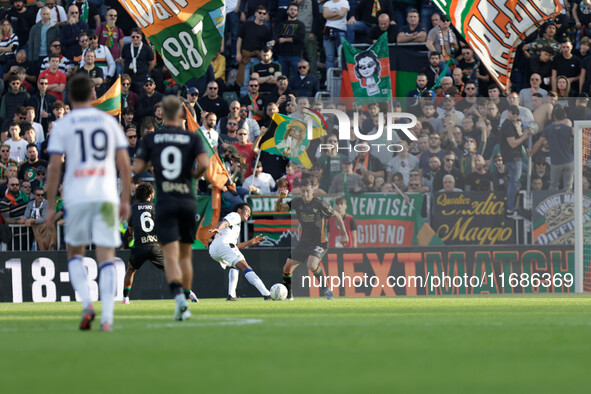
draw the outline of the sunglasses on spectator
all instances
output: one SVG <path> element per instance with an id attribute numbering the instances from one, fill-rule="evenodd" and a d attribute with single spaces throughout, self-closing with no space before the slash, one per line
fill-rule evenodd
<path id="1" fill-rule="evenodd" d="M 123 82 L 122 85 L 129 86 L 130 86 L 130 83 L 128 82 Z"/>
<path id="2" fill-rule="evenodd" d="M 62 46 L 59 44 L 52 44 L 51 47 L 55 47 L 58 48 Z"/>
<path id="3" fill-rule="evenodd" d="M 197 97 L 198 95 L 198 93 L 192 93 L 191 96 L 193 97 Z"/>
<path id="4" fill-rule="evenodd" d="M 107 16 L 113 17 L 117 17 L 117 14 L 108 14 Z"/>
<path id="5" fill-rule="evenodd" d="M 237 126 L 238 124 L 234 122 L 228 122 L 227 125 L 230 126 Z"/>
<path id="6" fill-rule="evenodd" d="M 239 133 L 236 135 L 241 136 L 246 136 L 249 134 L 245 133 Z"/>
<path id="7" fill-rule="evenodd" d="M 264 11 L 258 11 L 257 13 L 261 15 L 265 15 L 268 13 Z"/>
<path id="8" fill-rule="evenodd" d="M 32 186 L 29 184 L 24 184 L 23 183 L 22 188 L 29 188 Z M 13 184 L 10 186 L 19 185 L 17 184 Z"/>
<path id="9" fill-rule="evenodd" d="M 44 197 L 44 194 L 35 194 L 35 196 Z"/>
<path id="10" fill-rule="evenodd" d="M 208 89 L 212 90 L 216 90 L 219 88 L 217 87 L 208 87 Z"/>
<path id="11" fill-rule="evenodd" d="M 10 186 L 19 186 L 19 183 L 12 183 L 10 184 L 8 185 Z M 25 187 L 27 186 L 22 186 Z"/>

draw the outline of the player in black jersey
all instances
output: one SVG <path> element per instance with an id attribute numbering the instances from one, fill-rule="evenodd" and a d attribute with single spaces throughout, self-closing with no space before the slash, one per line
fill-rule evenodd
<path id="1" fill-rule="evenodd" d="M 283 283 L 288 290 L 288 299 L 293 299 L 291 281 L 293 271 L 298 265 L 307 260 L 307 268 L 320 280 L 323 276 L 322 269 L 319 264 L 326 253 L 328 248 L 328 240 L 326 234 L 326 221 L 333 216 L 344 237 L 340 240 L 345 244 L 349 241 L 342 218 L 330 205 L 313 196 L 313 188 L 310 179 L 304 179 L 301 184 L 301 197 L 296 197 L 287 203 L 283 203 L 283 199 L 289 194 L 285 191 L 281 192 L 275 207 L 275 212 L 285 212 L 294 209 L 301 226 L 300 242 L 294 247 L 283 268 Z M 327 287 L 323 292 L 328 300 L 335 298 L 332 290 Z"/>
<path id="2" fill-rule="evenodd" d="M 136 153 L 133 170 L 136 174 L 146 170 L 150 161 L 155 175 L 157 200 L 156 209 L 157 235 L 164 254 L 166 278 L 176 301 L 174 320 L 187 320 L 191 315 L 182 288 L 191 289 L 193 272 L 192 267 L 192 246 L 196 232 L 195 214 L 196 210 L 194 189 L 192 183 L 192 176 L 197 178 L 203 175 L 209 163 L 209 159 L 202 146 L 200 138 L 196 134 L 183 130 L 183 105 L 176 96 L 166 96 L 161 103 L 164 125 L 156 133 L 148 134 L 144 137 Z M 193 174 L 193 166 L 196 159 L 197 168 Z"/>
<path id="3" fill-rule="evenodd" d="M 136 203 L 132 204 L 128 230 L 133 234 L 134 244 L 131 253 L 127 270 L 124 278 L 123 299 L 123 304 L 130 304 L 129 295 L 133 282 L 135 273 L 146 261 L 150 261 L 157 268 L 164 271 L 164 258 L 162 250 L 158 243 L 158 236 L 156 235 L 155 208 L 152 202 L 155 195 L 153 186 L 149 183 L 143 182 L 138 185 L 135 194 Z M 196 295 L 189 289 L 183 290 L 186 299 L 189 299 L 193 302 L 198 302 Z"/>

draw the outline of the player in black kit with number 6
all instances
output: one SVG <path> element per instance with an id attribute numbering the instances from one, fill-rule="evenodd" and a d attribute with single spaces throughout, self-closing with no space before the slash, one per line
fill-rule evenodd
<path id="1" fill-rule="evenodd" d="M 123 297 L 123 304 L 130 304 L 129 296 L 133 282 L 135 273 L 146 261 L 150 261 L 157 268 L 164 271 L 164 258 L 162 250 L 158 244 L 158 238 L 156 234 L 155 212 L 155 208 L 152 202 L 155 195 L 153 185 L 143 182 L 138 185 L 135 194 L 136 203 L 131 206 L 131 216 L 129 222 L 128 231 L 132 232 L 134 241 L 129 260 L 129 264 L 124 278 Z M 198 302 L 196 295 L 189 289 L 183 290 L 186 299 L 190 299 L 193 302 Z"/>
<path id="2" fill-rule="evenodd" d="M 320 280 L 324 276 L 319 263 L 327 252 L 328 244 L 325 229 L 327 219 L 334 216 L 338 227 L 343 235 L 341 241 L 345 245 L 348 241 L 348 236 L 341 216 L 328 204 L 313 196 L 313 190 L 311 181 L 307 179 L 301 182 L 301 197 L 297 197 L 287 203 L 283 203 L 283 199 L 287 196 L 287 192 L 281 192 L 274 211 L 281 212 L 295 210 L 302 229 L 299 243 L 294 247 L 283 268 L 283 283 L 288 290 L 288 299 L 293 300 L 291 281 L 293 271 L 302 262 L 307 261 L 307 268 Z M 329 301 L 335 297 L 330 288 L 326 287 L 323 292 Z"/>
<path id="3" fill-rule="evenodd" d="M 196 209 L 195 196 L 192 181 L 193 176 L 197 178 L 203 175 L 209 163 L 209 158 L 203 149 L 201 140 L 196 134 L 183 130 L 183 105 L 176 96 L 166 96 L 161 103 L 164 125 L 156 133 L 148 134 L 144 137 L 137 152 L 133 167 L 134 173 L 140 173 L 146 170 L 149 161 L 153 165 L 157 191 L 156 218 L 158 239 L 163 251 L 167 281 L 176 301 L 174 320 L 187 320 L 191 315 L 182 289 L 191 289 L 193 272 L 192 267 L 192 245 L 195 239 L 196 229 L 195 215 Z M 193 163 L 197 161 L 197 169 L 193 175 Z"/>

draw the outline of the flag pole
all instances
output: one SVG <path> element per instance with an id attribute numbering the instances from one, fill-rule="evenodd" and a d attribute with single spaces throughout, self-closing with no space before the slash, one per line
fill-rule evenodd
<path id="1" fill-rule="evenodd" d="M 258 165 L 261 153 L 260 149 L 259 152 L 257 155 L 253 169 L 252 180 L 251 178 L 250 186 L 253 186 L 255 175 L 256 169 Z M 250 187 L 249 188 L 249 195 L 251 194 Z"/>

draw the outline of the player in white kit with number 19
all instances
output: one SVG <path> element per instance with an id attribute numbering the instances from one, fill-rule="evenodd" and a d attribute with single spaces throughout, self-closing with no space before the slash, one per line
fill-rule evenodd
<path id="1" fill-rule="evenodd" d="M 83 309 L 80 330 L 89 330 L 95 314 L 91 301 L 86 269 L 82 261 L 86 246 L 91 243 L 96 245 L 96 258 L 99 265 L 99 291 L 102 304 L 101 330 L 108 331 L 112 330 L 116 289 L 115 248 L 120 246 L 121 240 L 118 228 L 120 217 L 128 218 L 130 210 L 129 200 L 131 172 L 126 139 L 121 127 L 115 118 L 91 106 L 94 88 L 93 82 L 85 75 L 78 74 L 69 80 L 67 91 L 73 111 L 55 123 L 48 147 L 50 159 L 47 175 L 47 223 L 52 227 L 55 220 L 55 196 L 59 185 L 63 155 L 67 161 L 63 184 L 63 198 L 65 217 L 65 239 L 67 248 L 70 282 L 81 298 Z M 117 170 L 121 179 L 121 203 L 117 189 Z"/>

